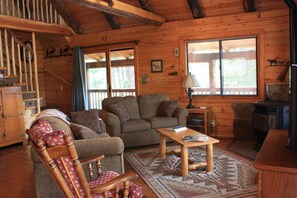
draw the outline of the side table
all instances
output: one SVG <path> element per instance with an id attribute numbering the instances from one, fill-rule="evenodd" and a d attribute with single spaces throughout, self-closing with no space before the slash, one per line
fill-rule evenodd
<path id="1" fill-rule="evenodd" d="M 189 114 L 187 118 L 187 123 L 187 127 L 191 128 L 200 132 L 204 132 L 206 136 L 210 131 L 210 110 L 207 106 L 206 108 L 198 108 L 188 109 Z M 191 124 L 188 123 L 188 119 L 189 121 L 191 119 L 203 119 L 203 125 L 199 125 Z"/>

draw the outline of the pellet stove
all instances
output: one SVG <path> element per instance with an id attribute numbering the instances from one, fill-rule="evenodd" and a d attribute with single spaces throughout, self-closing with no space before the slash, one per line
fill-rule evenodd
<path id="1" fill-rule="evenodd" d="M 289 103 L 284 101 L 277 101 L 270 100 L 266 101 L 259 101 L 254 103 L 255 109 L 253 113 L 253 127 L 255 134 L 256 132 L 257 139 L 257 143 L 256 147 L 260 148 L 264 141 L 269 129 L 286 129 L 286 131 L 289 127 Z"/>

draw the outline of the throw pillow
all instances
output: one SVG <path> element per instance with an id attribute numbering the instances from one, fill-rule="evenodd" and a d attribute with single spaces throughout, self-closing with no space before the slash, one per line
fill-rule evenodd
<path id="1" fill-rule="evenodd" d="M 71 122 L 70 127 L 75 138 L 76 139 L 88 139 L 97 138 L 100 136 L 92 130 L 87 127 L 85 127 L 85 126 L 73 123 L 72 124 Z"/>
<path id="2" fill-rule="evenodd" d="M 30 130 L 26 131 L 28 134 L 31 140 L 36 144 L 37 144 L 38 140 L 43 138 L 46 134 L 48 134 L 52 133 L 53 130 L 50 124 L 46 121 L 39 120 L 38 123 L 34 124 Z"/>
<path id="3" fill-rule="evenodd" d="M 178 102 L 176 101 L 162 101 L 160 105 L 158 111 L 158 116 L 172 117 L 174 112 L 178 105 Z"/>
<path id="4" fill-rule="evenodd" d="M 92 109 L 90 110 L 89 110 L 73 112 L 70 113 L 71 120 L 75 123 L 85 126 L 89 128 L 95 132 L 99 134 L 102 132 L 100 125 L 99 119 L 99 110 L 97 109 Z"/>
<path id="5" fill-rule="evenodd" d="M 123 123 L 129 120 L 130 118 L 130 117 L 125 107 L 122 102 L 116 102 L 118 103 L 110 104 L 108 107 L 110 112 L 116 115 L 119 119 L 121 123 Z"/>

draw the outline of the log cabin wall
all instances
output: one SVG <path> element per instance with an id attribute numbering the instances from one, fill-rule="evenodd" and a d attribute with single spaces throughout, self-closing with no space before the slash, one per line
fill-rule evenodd
<path id="1" fill-rule="evenodd" d="M 141 26 L 109 31 L 84 34 L 70 37 L 70 45 L 83 47 L 110 44 L 133 41 L 138 41 L 138 56 L 139 66 L 135 72 L 138 76 L 139 94 L 166 93 L 173 99 L 179 100 L 181 106 L 186 106 L 188 102 L 188 98 L 182 86 L 182 82 L 186 74 L 185 51 L 185 40 L 202 40 L 228 38 L 257 35 L 258 39 L 258 79 L 259 95 L 255 97 L 210 96 L 194 96 L 193 103 L 196 106 L 208 106 L 211 108 L 212 120 L 216 120 L 216 125 L 211 134 L 219 137 L 233 137 L 233 125 L 234 113 L 231 107 L 232 103 L 238 102 L 247 103 L 252 103 L 256 101 L 265 99 L 265 83 L 269 83 L 278 82 L 277 78 L 279 74 L 284 68 L 283 66 L 269 66 L 267 59 L 289 59 L 289 16 L 288 9 L 280 9 L 276 10 L 256 12 L 192 20 L 165 23 L 161 26 Z M 45 79 L 46 101 L 54 106 L 58 106 L 63 110 L 70 110 L 71 106 L 71 90 L 66 89 L 62 90 L 59 89 L 60 84 L 52 82 L 50 79 Z M 44 59 L 44 66 L 59 73 L 63 77 L 72 82 L 72 57 L 60 57 L 62 58 Z M 163 59 L 163 73 L 151 73 L 151 60 Z M 141 77 L 146 75 L 148 74 L 147 84 L 141 85 Z M 180 48 L 180 56 L 174 56 L 174 48 Z M 169 76 L 168 72 L 178 71 L 178 76 Z M 288 83 L 288 76 L 284 81 Z"/>

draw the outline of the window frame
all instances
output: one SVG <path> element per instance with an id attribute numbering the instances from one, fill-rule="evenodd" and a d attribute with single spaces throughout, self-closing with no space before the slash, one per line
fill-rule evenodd
<path id="1" fill-rule="evenodd" d="M 260 71 L 259 67 L 260 63 L 259 56 L 259 39 L 257 34 L 253 35 L 244 36 L 236 37 L 217 38 L 209 39 L 201 39 L 185 40 L 185 51 L 186 71 L 186 75 L 190 74 L 189 69 L 189 61 L 188 44 L 193 43 L 211 42 L 215 42 L 215 41 L 219 42 L 219 59 L 220 67 L 219 65 L 220 71 L 220 94 L 197 94 L 193 93 L 193 96 L 204 96 L 225 97 L 241 97 L 239 98 L 247 97 L 251 97 L 255 98 L 260 96 L 259 93 L 259 79 Z M 256 47 L 255 53 L 256 55 L 256 94 L 254 95 L 247 94 L 243 95 L 237 94 L 238 95 L 232 94 L 223 94 L 223 84 L 222 59 L 223 55 L 222 44 L 223 41 L 235 40 L 246 39 L 250 39 L 253 38 L 256 40 L 255 48 Z"/>

